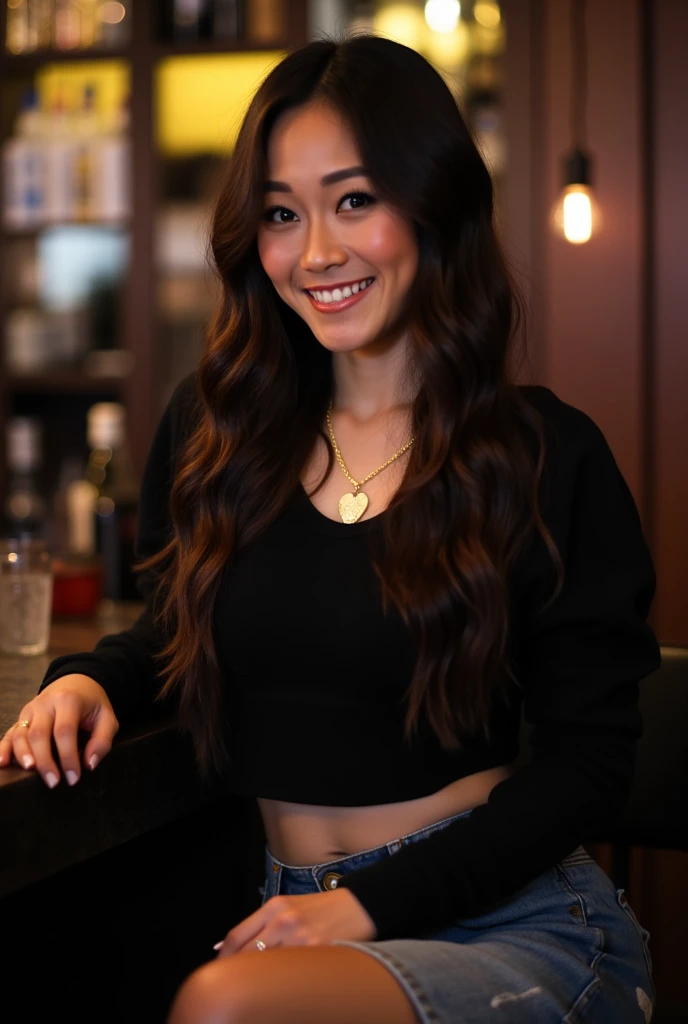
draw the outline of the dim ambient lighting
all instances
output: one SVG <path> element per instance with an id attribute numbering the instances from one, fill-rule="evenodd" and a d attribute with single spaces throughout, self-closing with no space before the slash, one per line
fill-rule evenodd
<path id="1" fill-rule="evenodd" d="M 377 8 L 373 17 L 373 30 L 376 34 L 385 36 L 411 48 L 416 48 L 426 29 L 426 24 L 422 11 L 415 5 L 408 3 L 395 3 Z"/>
<path id="2" fill-rule="evenodd" d="M 119 24 L 124 18 L 126 14 L 126 10 L 122 3 L 116 2 L 105 2 L 98 10 L 98 16 L 102 22 L 109 24 Z"/>
<path id="3" fill-rule="evenodd" d="M 571 187 L 566 193 L 563 199 L 563 222 L 564 234 L 569 243 L 580 244 L 589 240 L 592 235 L 592 214 L 589 190 L 584 186 L 577 185 Z"/>
<path id="4" fill-rule="evenodd" d="M 589 184 L 589 159 L 579 150 L 575 150 L 567 160 L 566 183 L 552 214 L 552 224 L 556 232 L 571 244 L 584 244 L 600 229 L 601 221 L 600 211 L 593 197 Z"/>
<path id="5" fill-rule="evenodd" d="M 501 14 L 498 4 L 489 0 L 477 0 L 474 6 L 473 14 L 476 22 L 486 28 L 496 28 L 499 24 L 501 20 Z"/>
<path id="6" fill-rule="evenodd" d="M 458 0 L 427 0 L 424 10 L 425 21 L 431 30 L 440 33 L 453 32 L 457 25 L 461 11 L 461 6 Z"/>
<path id="7" fill-rule="evenodd" d="M 587 53 L 585 31 L 585 0 L 570 0 L 570 34 L 572 45 L 571 107 L 570 107 L 572 147 L 564 162 L 564 178 L 563 189 L 551 214 L 551 223 L 554 230 L 569 243 L 579 245 L 588 242 L 592 236 L 600 230 L 602 218 L 590 188 L 590 176 L 591 158 L 585 149 L 586 127 L 585 119 L 587 96 Z"/>

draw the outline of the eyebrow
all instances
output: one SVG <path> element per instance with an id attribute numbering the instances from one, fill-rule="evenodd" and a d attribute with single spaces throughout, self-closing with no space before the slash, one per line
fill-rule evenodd
<path id="1" fill-rule="evenodd" d="M 321 178 L 320 185 L 324 187 L 338 182 L 347 178 L 360 175 L 367 176 L 365 168 L 361 166 L 354 166 L 329 173 Z M 292 188 L 285 182 L 271 180 L 267 180 L 264 185 L 264 191 L 270 191 L 293 192 Z"/>

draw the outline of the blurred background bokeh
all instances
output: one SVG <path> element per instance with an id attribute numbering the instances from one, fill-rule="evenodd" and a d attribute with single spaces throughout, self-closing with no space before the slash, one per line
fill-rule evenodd
<path id="1" fill-rule="evenodd" d="M 106 585 L 105 598 L 135 597 L 126 565 L 135 527 L 137 487 L 156 424 L 176 384 L 197 364 L 217 288 L 207 257 L 208 226 L 220 174 L 248 102 L 262 76 L 288 51 L 322 35 L 353 29 L 374 31 L 415 48 L 433 63 L 457 98 L 494 179 L 498 228 L 527 303 L 530 362 L 522 372 L 591 415 L 604 432 L 636 500 L 657 568 L 658 588 L 651 620 L 661 644 L 688 645 L 688 402 L 688 301 L 684 252 L 688 223 L 685 183 L 688 179 L 688 3 L 671 0 L 372 0 L 0 0 L 0 144 L 2 148 L 2 222 L 0 226 L 0 500 L 4 533 L 22 527 L 48 538 L 67 576 L 89 565 L 104 537 L 84 520 L 89 500 L 99 495 L 101 519 L 119 508 L 120 578 Z M 686 853 L 635 850 L 632 865 L 636 912 L 653 934 L 656 975 L 667 1013 L 688 1020 L 688 985 L 681 959 L 687 945 Z M 583 143 L 590 158 L 591 186 L 602 227 L 584 245 L 567 242 L 553 228 L 552 213 L 563 192 L 572 151 Z"/>

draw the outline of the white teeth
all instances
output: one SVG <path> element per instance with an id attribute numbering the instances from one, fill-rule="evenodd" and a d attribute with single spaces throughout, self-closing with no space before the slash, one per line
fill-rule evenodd
<path id="1" fill-rule="evenodd" d="M 328 304 L 341 301 L 365 289 L 373 282 L 374 278 L 370 278 L 361 282 L 353 284 L 352 286 L 346 286 L 342 289 L 336 288 L 331 291 L 325 290 L 311 291 L 310 293 L 319 303 Z"/>

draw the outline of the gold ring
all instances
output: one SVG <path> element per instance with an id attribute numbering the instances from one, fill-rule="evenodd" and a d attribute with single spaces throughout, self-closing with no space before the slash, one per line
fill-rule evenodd
<path id="1" fill-rule="evenodd" d="M 22 720 L 18 722 L 18 727 L 25 728 L 29 728 L 30 724 L 29 720 Z"/>
<path id="2" fill-rule="evenodd" d="M 257 947 L 260 951 L 264 951 L 266 948 L 266 944 L 261 940 L 256 940 L 256 945 Z"/>

